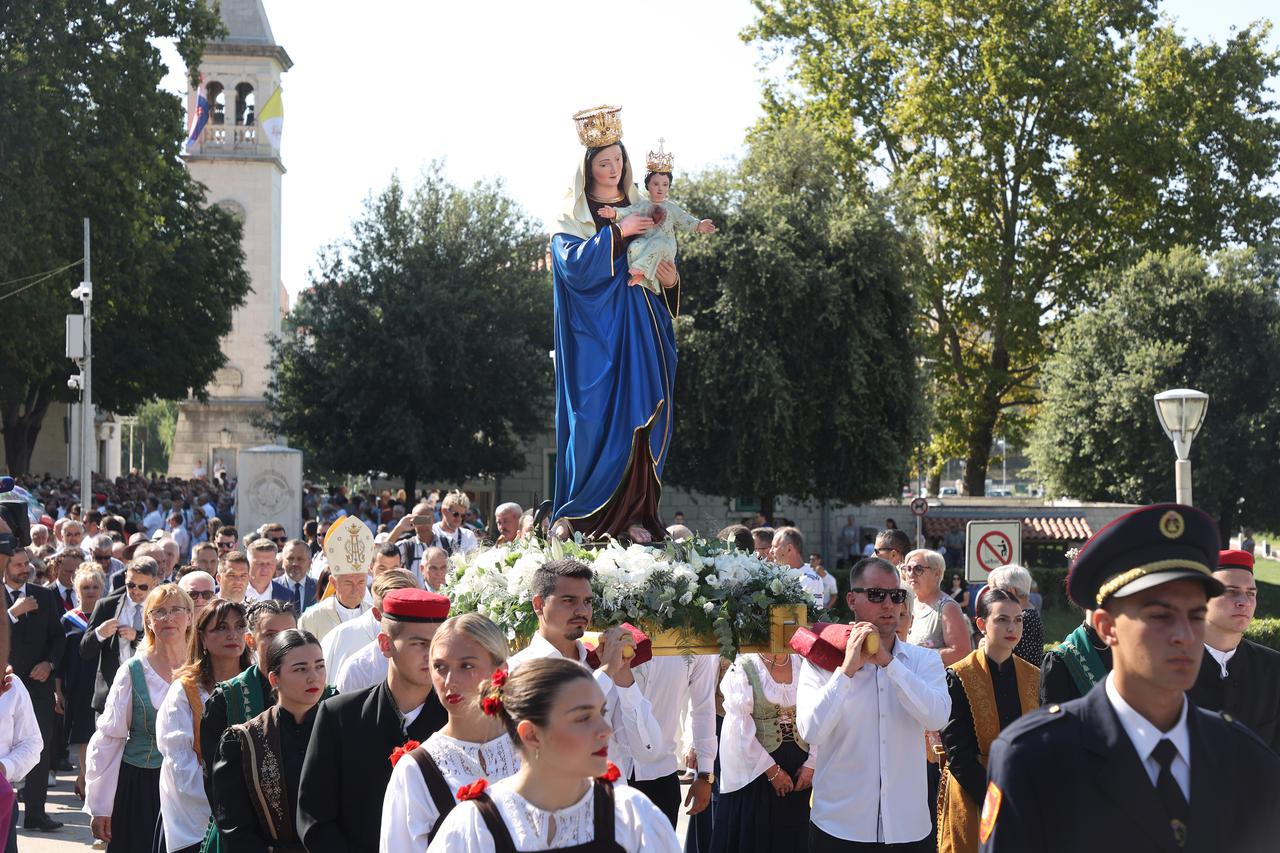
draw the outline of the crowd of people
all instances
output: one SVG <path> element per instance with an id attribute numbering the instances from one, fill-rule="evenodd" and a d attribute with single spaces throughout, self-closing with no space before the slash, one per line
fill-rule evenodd
<path id="1" fill-rule="evenodd" d="M 593 624 L 592 570 L 574 559 L 549 560 L 532 577 L 536 633 L 519 643 L 481 614 L 450 614 L 451 557 L 530 535 L 533 517 L 515 504 L 499 505 L 489 527 L 475 525 L 467 495 L 452 492 L 377 522 L 379 547 L 367 568 L 328 563 L 322 544 L 326 518 L 315 517 L 294 540 L 280 523 L 245 532 L 216 522 L 203 542 L 128 528 L 145 520 L 113 515 L 105 502 L 95 529 L 70 505 L 24 548 L 0 531 L 14 673 L 0 699 L 0 807 L 10 851 L 17 847 L 18 799 L 27 830 L 55 832 L 61 827 L 44 809 L 50 770 L 73 767 L 94 835 L 112 851 L 506 851 L 543 849 L 657 851 L 924 851 L 1138 849 L 1142 838 L 1162 849 L 1265 850 L 1280 836 L 1274 809 L 1241 809 L 1215 792 L 1220 771 L 1268 803 L 1280 792 L 1280 655 L 1243 639 L 1257 598 L 1251 553 L 1218 550 L 1216 527 L 1190 507 L 1141 509 L 1096 534 L 1069 569 L 1068 592 L 1085 613 L 1080 627 L 1046 654 L 1027 570 L 1008 565 L 962 597 L 938 551 L 915 548 L 902 530 L 885 529 L 848 569 L 847 638 L 831 661 L 797 654 L 638 656 L 635 634 L 613 625 L 589 648 L 583 635 Z M 820 611 L 834 612 L 837 585 L 795 527 L 733 525 L 718 534 L 733 546 L 792 568 Z M 1088 815 L 1134 843 L 1099 843 L 1076 815 Z M 161 512 L 186 527 L 187 494 L 172 494 Z M 676 836 L 681 809 L 690 817 L 686 836 Z M 667 534 L 678 540 L 691 532 L 678 523 Z"/>

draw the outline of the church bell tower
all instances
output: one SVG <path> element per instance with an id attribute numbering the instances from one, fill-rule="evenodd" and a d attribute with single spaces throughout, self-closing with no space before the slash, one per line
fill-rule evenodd
<path id="1" fill-rule="evenodd" d="M 245 267 L 252 285 L 244 305 L 235 310 L 232 331 L 221 343 L 228 360 L 208 387 L 209 403 L 190 399 L 181 403 L 169 472 L 170 476 L 191 477 L 199 461 L 211 476 L 221 466 L 234 478 L 237 449 L 271 443 L 272 437 L 253 425 L 253 419 L 265 413 L 265 394 L 270 378 L 270 335 L 278 335 L 288 300 L 281 281 L 281 205 L 284 164 L 258 115 L 280 86 L 281 77 L 293 64 L 283 47 L 276 43 L 261 0 L 220 0 L 220 14 L 228 32 L 221 40 L 208 43 L 202 58 L 197 86 L 188 86 L 188 112 L 194 119 L 202 97 L 208 114 L 203 129 L 189 147 L 186 159 L 191 176 L 208 187 L 207 202 L 222 206 L 242 221 Z"/>

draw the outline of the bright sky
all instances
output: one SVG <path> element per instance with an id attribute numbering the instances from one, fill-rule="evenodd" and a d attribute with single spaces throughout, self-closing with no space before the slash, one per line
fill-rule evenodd
<path id="1" fill-rule="evenodd" d="M 758 51 L 738 37 L 755 16 L 750 0 L 653 0 L 628 6 L 578 0 L 537 3 L 491 0 L 456 3 L 406 3 L 395 0 L 364 0 L 357 4 L 332 0 L 264 0 L 275 38 L 295 62 L 282 81 L 285 118 L 281 157 L 287 169 L 283 187 L 282 276 L 291 296 L 305 288 L 320 246 L 346 235 L 366 196 L 385 187 L 393 172 L 409 183 L 433 160 L 444 160 L 447 177 L 459 184 L 498 178 L 531 215 L 546 221 L 557 208 L 580 150 L 570 117 L 576 110 L 604 103 L 623 105 L 624 140 L 634 161 L 664 136 L 679 174 L 728 160 L 740 153 L 745 133 L 760 115 Z M 1193 38 L 1222 39 L 1235 27 L 1267 16 L 1272 0 L 1167 0 L 1162 7 Z M 166 87 L 185 96 L 186 85 L 176 52 L 168 49 Z"/>

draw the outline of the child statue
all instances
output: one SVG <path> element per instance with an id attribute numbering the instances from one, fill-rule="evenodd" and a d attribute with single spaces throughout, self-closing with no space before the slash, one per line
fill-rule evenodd
<path id="1" fill-rule="evenodd" d="M 660 140 L 659 152 L 649 152 L 646 163 L 648 169 L 643 183 L 650 199 L 624 207 L 615 208 L 607 206 L 600 208 L 599 215 L 605 219 L 617 221 L 632 213 L 651 217 L 654 224 L 652 229 L 632 241 L 628 248 L 629 284 L 642 286 L 655 294 L 662 294 L 662 288 L 656 277 L 657 265 L 665 259 L 674 262 L 677 249 L 675 234 L 677 228 L 696 233 L 713 233 L 717 230 L 711 219 L 699 220 L 668 199 L 672 178 L 673 155 L 663 151 L 664 140 Z"/>

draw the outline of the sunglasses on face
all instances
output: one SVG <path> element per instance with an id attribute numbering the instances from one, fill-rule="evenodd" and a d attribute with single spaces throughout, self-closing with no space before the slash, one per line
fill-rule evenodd
<path id="1" fill-rule="evenodd" d="M 126 582 L 125 587 L 131 591 L 137 590 L 145 592 L 151 589 L 151 584 L 140 584 L 132 582 Z"/>
<path id="2" fill-rule="evenodd" d="M 895 551 L 897 549 L 891 548 L 882 548 L 878 547 L 874 549 L 874 553 L 878 555 L 884 553 L 890 553 Z"/>
<path id="3" fill-rule="evenodd" d="M 900 569 L 904 574 L 917 575 L 921 575 L 926 573 L 930 570 L 928 566 L 921 564 L 904 564 Z"/>
<path id="4" fill-rule="evenodd" d="M 277 545 L 282 545 L 287 541 L 287 537 L 276 538 L 274 537 L 269 537 L 269 541 L 270 541 Z"/>
<path id="5" fill-rule="evenodd" d="M 214 591 L 190 590 L 187 594 L 194 600 L 212 600 L 216 594 Z"/>
<path id="6" fill-rule="evenodd" d="M 851 592 L 865 594 L 869 602 L 876 604 L 883 603 L 887 596 L 893 604 L 902 604 L 906 599 L 907 594 L 906 590 L 900 589 L 866 588 L 851 588 Z"/>

